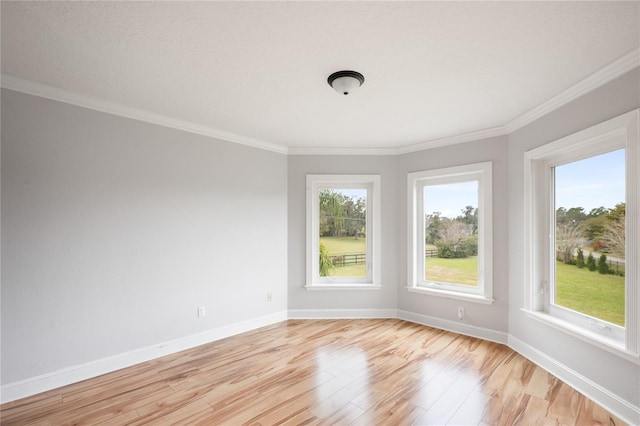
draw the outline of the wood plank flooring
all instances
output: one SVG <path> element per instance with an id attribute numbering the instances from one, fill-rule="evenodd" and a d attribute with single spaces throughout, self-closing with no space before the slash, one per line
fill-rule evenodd
<path id="1" fill-rule="evenodd" d="M 620 420 L 559 380 L 505 346 L 399 320 L 290 320 L 20 400 L 0 406 L 2 425 L 139 425 L 143 424 L 260 425 L 316 425 L 320 424 L 359 425 L 553 425 L 624 425 Z"/>

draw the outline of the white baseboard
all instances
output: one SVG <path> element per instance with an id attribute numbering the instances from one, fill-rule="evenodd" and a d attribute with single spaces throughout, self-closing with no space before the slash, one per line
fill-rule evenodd
<path id="1" fill-rule="evenodd" d="M 395 309 L 301 309 L 299 310 L 289 310 L 288 315 L 289 319 L 361 319 L 384 318 L 398 318 L 398 311 Z"/>
<path id="2" fill-rule="evenodd" d="M 564 382 L 600 405 L 626 422 L 631 425 L 640 425 L 640 408 L 624 400 L 587 378 L 542 352 L 529 345 L 521 340 L 510 335 L 508 341 L 509 347 L 534 363 L 560 379 Z"/>
<path id="3" fill-rule="evenodd" d="M 398 310 L 398 318 L 404 320 L 428 326 L 486 340 L 507 345 L 508 340 L 508 335 L 507 333 L 467 324 L 460 322 L 452 321 L 402 310 Z"/>
<path id="4" fill-rule="evenodd" d="M 80 381 L 153 359 L 245 332 L 288 319 L 333 319 L 396 318 L 506 345 L 557 377 L 629 424 L 640 424 L 640 408 L 624 400 L 568 367 L 507 333 L 402 310 L 390 309 L 304 309 L 279 312 L 254 319 L 224 326 L 204 332 L 109 357 L 17 382 L 5 385 L 0 388 L 0 403 L 8 402 Z"/>
<path id="5" fill-rule="evenodd" d="M 249 331 L 287 319 L 287 311 L 283 311 L 249 320 L 220 327 L 200 333 L 104 358 L 5 385 L 0 388 L 0 403 L 5 403 L 87 379 L 184 350 Z"/>

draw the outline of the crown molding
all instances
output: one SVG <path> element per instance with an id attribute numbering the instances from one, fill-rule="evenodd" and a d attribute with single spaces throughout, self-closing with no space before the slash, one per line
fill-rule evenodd
<path id="1" fill-rule="evenodd" d="M 398 155 L 398 148 L 369 148 L 365 147 L 361 148 L 354 147 L 348 148 L 339 148 L 335 147 L 331 148 L 307 147 L 289 147 L 288 152 L 289 155 L 338 155 L 342 156 L 355 155 L 368 155 L 373 156 Z"/>
<path id="2" fill-rule="evenodd" d="M 636 49 L 604 67 L 557 95 L 502 126 L 427 141 L 399 147 L 383 147 L 379 148 L 365 147 L 332 148 L 312 147 L 288 147 L 274 143 L 237 134 L 123 105 L 73 92 L 60 88 L 28 80 L 9 74 L 1 73 L 0 84 L 3 88 L 120 116 L 206 136 L 225 141 L 283 154 L 296 155 L 369 155 L 373 156 L 400 155 L 499 136 L 507 135 L 582 96 L 598 88 L 635 68 L 640 66 L 640 49 Z"/>
<path id="3" fill-rule="evenodd" d="M 252 138 L 159 114 L 94 97 L 73 92 L 57 87 L 25 79 L 9 74 L 2 73 L 0 83 L 3 88 L 98 111 L 179 130 L 195 134 L 203 135 L 224 141 L 235 143 L 287 155 L 287 147 L 258 139 Z"/>
<path id="4" fill-rule="evenodd" d="M 639 66 L 640 66 L 640 49 L 635 49 L 622 57 L 597 71 L 564 91 L 504 125 L 507 133 L 511 133 L 555 110 L 584 95 L 600 87 Z"/>
<path id="5" fill-rule="evenodd" d="M 495 137 L 507 135 L 506 130 L 501 126 L 492 128 L 470 132 L 453 136 L 442 138 L 432 140 L 416 144 L 404 146 L 397 149 L 397 154 L 406 154 L 430 149 L 452 145 Z"/>

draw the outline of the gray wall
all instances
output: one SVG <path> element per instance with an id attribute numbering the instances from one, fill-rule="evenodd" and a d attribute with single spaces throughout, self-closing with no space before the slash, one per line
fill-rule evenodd
<path id="1" fill-rule="evenodd" d="M 640 406 L 640 366 L 530 319 L 519 310 L 523 307 L 523 254 L 524 236 L 523 221 L 523 156 L 526 151 L 640 107 L 640 76 L 637 68 L 631 72 L 520 129 L 509 136 L 508 151 L 508 206 L 509 212 L 508 253 L 509 275 L 509 330 L 510 334 L 567 366 L 575 371 L 635 405 Z"/>
<path id="2" fill-rule="evenodd" d="M 640 366 L 532 320 L 521 313 L 523 297 L 523 152 L 639 107 L 639 73 L 637 69 L 507 136 L 398 156 L 283 156 L 4 90 L 2 100 L 2 383 L 8 383 L 122 352 L 284 310 L 361 309 L 398 309 L 456 321 L 456 306 L 465 306 L 467 324 L 510 334 L 636 406 L 640 405 Z M 493 161 L 494 263 L 494 304 L 489 306 L 406 292 L 406 173 L 484 161 Z M 320 174 L 380 174 L 382 203 L 382 290 L 343 292 L 305 290 L 305 175 Z M 196 319 L 197 305 L 207 306 L 208 316 Z M 261 256 L 252 255 L 249 266 L 245 259 L 248 250 Z M 273 292 L 274 302 L 266 302 L 266 292 Z"/>
<path id="3" fill-rule="evenodd" d="M 6 384 L 116 354 L 227 325 L 287 310 L 287 158 L 281 155 L 9 91 L 2 91 L 2 284 L 1 292 L 2 384 Z M 197 319 L 196 306 L 206 306 L 207 316 Z M 266 292 L 273 292 L 273 302 L 267 302 Z"/>
<path id="4" fill-rule="evenodd" d="M 288 260 L 289 274 L 289 310 L 309 309 L 397 309 L 397 278 L 398 274 L 397 257 L 397 207 L 398 199 L 396 167 L 396 158 L 388 156 L 303 156 L 291 155 L 288 161 L 289 179 L 288 183 L 289 195 L 288 215 L 289 223 L 289 256 Z M 381 178 L 381 256 L 383 260 L 381 267 L 381 279 L 382 289 L 376 290 L 332 291 L 309 291 L 305 289 L 306 217 L 306 174 L 379 174 Z"/>
<path id="5" fill-rule="evenodd" d="M 400 243 L 398 249 L 399 266 L 398 309 L 453 321 L 457 321 L 457 306 L 465 307 L 465 324 L 502 332 L 507 332 L 507 306 L 508 298 L 506 250 L 507 232 L 507 192 L 506 175 L 507 169 L 506 156 L 507 136 L 502 136 L 463 144 L 403 155 L 399 157 L 399 171 L 397 208 L 399 220 L 396 227 Z M 476 163 L 492 161 L 493 203 L 493 295 L 495 302 L 491 305 L 468 302 L 409 292 L 404 288 L 407 284 L 407 173 Z"/>

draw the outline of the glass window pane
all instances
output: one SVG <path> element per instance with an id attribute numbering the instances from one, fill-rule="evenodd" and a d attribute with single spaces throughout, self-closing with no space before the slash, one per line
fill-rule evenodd
<path id="1" fill-rule="evenodd" d="M 329 277 L 366 277 L 367 255 L 367 190 L 355 188 L 351 189 L 325 188 L 319 192 L 319 268 L 320 276 Z"/>
<path id="2" fill-rule="evenodd" d="M 624 327 L 625 320 L 625 151 L 622 149 L 555 167 L 555 283 L 552 303 Z"/>
<path id="3" fill-rule="evenodd" d="M 478 181 L 473 181 L 466 182 L 424 186 L 425 267 L 425 281 L 465 285 L 470 286 L 478 286 Z"/>

